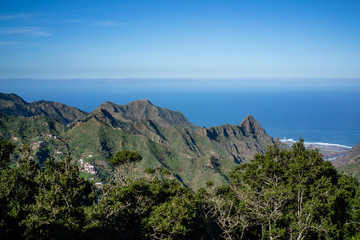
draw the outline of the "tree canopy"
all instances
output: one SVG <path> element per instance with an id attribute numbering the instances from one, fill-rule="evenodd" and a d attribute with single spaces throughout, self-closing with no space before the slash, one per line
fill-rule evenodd
<path id="1" fill-rule="evenodd" d="M 80 177 L 78 166 L 71 165 L 71 157 L 62 162 L 46 161 L 43 168 L 39 167 L 30 148 L 26 145 L 16 150 L 20 158 L 15 165 L 9 165 L 11 155 L 15 151 L 13 145 L 5 141 L 0 142 L 0 155 L 2 164 L 0 170 L 0 239 L 7 239 L 160 239 L 360 239 L 360 187 L 354 178 L 337 173 L 331 163 L 323 160 L 321 155 L 315 150 L 306 149 L 302 140 L 292 146 L 292 150 L 284 150 L 275 145 L 269 146 L 265 154 L 257 154 L 252 161 L 240 165 L 229 174 L 229 185 L 217 188 L 209 183 L 207 188 L 194 193 L 177 181 L 162 177 L 149 179 L 135 179 L 124 184 L 115 179 L 99 188 Z M 141 156 L 132 152 L 124 152 L 115 155 L 111 163 L 118 167 L 141 160 Z"/>
<path id="2" fill-rule="evenodd" d="M 109 164 L 110 162 L 113 166 L 117 166 L 128 163 L 133 163 L 141 160 L 142 158 L 142 156 L 138 153 L 135 151 L 123 150 L 115 153 L 115 155 L 111 158 L 109 160 Z"/>
<path id="3" fill-rule="evenodd" d="M 315 150 L 304 149 L 303 140 L 293 145 L 292 151 L 280 150 L 277 145 L 269 147 L 265 154 L 259 154 L 249 163 L 238 166 L 229 176 L 231 183 L 229 187 L 235 198 L 241 206 L 241 214 L 247 218 L 249 223 L 247 229 L 251 232 L 258 232 L 262 238 L 275 239 L 336 239 L 349 234 L 347 227 L 347 221 L 351 216 L 352 207 L 350 203 L 356 195 L 355 189 L 358 187 L 354 179 L 347 176 L 338 174 L 329 161 L 324 161 L 321 155 Z"/>

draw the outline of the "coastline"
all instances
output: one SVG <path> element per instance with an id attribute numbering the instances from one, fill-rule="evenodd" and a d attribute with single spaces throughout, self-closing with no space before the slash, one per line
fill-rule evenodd
<path id="1" fill-rule="evenodd" d="M 348 152 L 352 147 L 344 145 L 338 144 L 327 143 L 319 142 L 304 142 L 305 147 L 309 149 L 318 149 L 321 154 L 322 154 L 325 161 L 330 161 L 336 159 L 336 158 L 341 156 Z M 293 139 L 284 137 L 283 139 L 279 139 L 279 141 L 290 147 L 295 143 L 298 142 Z"/>

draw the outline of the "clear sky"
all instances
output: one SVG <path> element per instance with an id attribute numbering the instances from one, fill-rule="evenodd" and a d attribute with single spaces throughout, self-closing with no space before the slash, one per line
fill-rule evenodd
<path id="1" fill-rule="evenodd" d="M 314 77 L 337 78 L 360 78 L 360 1 L 344 0 L 263 0 L 139 0 L 107 1 L 81 0 L 1 0 L 0 9 L 0 78 L 202 78 L 293 78 Z"/>

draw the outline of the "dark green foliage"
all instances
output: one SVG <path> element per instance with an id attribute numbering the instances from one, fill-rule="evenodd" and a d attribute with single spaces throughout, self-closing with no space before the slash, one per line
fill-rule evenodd
<path id="1" fill-rule="evenodd" d="M 349 178 L 338 174 L 330 162 L 323 161 L 321 155 L 315 150 L 306 150 L 302 141 L 293 145 L 292 151 L 281 150 L 276 146 L 269 147 L 264 155 L 256 155 L 254 160 L 250 163 L 240 165 L 229 175 L 231 182 L 230 188 L 241 207 L 240 214 L 244 216 L 249 225 L 243 230 L 250 233 L 257 232 L 262 238 L 295 239 L 336 239 L 341 238 L 349 234 L 346 228 L 347 222 L 351 214 L 351 201 L 355 196 L 356 184 L 349 184 Z"/>
<path id="2" fill-rule="evenodd" d="M 162 175 L 165 176 L 170 176 L 171 174 L 171 172 L 167 169 L 162 169 L 161 172 Z"/>
<path id="3" fill-rule="evenodd" d="M 21 238 L 22 233 L 27 229 L 20 224 L 26 217 L 29 212 L 30 205 L 34 203 L 34 198 L 38 192 L 35 179 L 39 175 L 40 170 L 37 164 L 32 157 L 33 154 L 28 146 L 26 145 L 17 150 L 20 152 L 21 158 L 16 167 L 14 168 L 5 167 L 1 169 L 0 174 L 0 233 L 1 239 Z M 11 145 L 7 145 L 11 147 Z"/>
<path id="4" fill-rule="evenodd" d="M 132 182 L 130 185 L 124 186 L 117 184 L 108 184 L 103 187 L 103 196 L 96 206 L 94 205 L 86 209 L 88 223 L 86 230 L 90 237 L 101 239 L 145 239 L 160 235 L 165 233 L 170 230 L 174 236 L 176 235 L 185 236 L 189 229 L 185 231 L 183 227 L 168 226 L 164 227 L 161 223 L 164 216 L 159 213 L 159 208 L 164 209 L 172 206 L 174 199 L 178 199 L 180 201 L 185 200 L 183 210 L 187 209 L 190 213 L 195 211 L 190 203 L 193 202 L 192 193 L 175 181 L 168 181 L 168 182 L 156 180 L 151 182 L 146 182 L 143 180 Z M 193 214 L 189 214 L 180 225 L 185 226 L 190 225 L 191 221 L 186 219 L 192 218 Z M 174 219 L 178 217 L 179 213 L 174 213 Z M 153 228 L 155 223 L 157 224 L 157 228 Z M 169 208 L 169 215 L 172 210 Z"/>
<path id="5" fill-rule="evenodd" d="M 0 172 L 0 239 L 164 239 L 358 239 L 360 230 L 360 188 L 354 178 L 338 174 L 329 162 L 325 162 L 316 150 L 307 150 L 301 141 L 293 146 L 291 151 L 281 150 L 275 145 L 269 147 L 265 153 L 257 155 L 250 163 L 242 164 L 229 174 L 230 184 L 219 188 L 212 182 L 207 182 L 207 189 L 201 189 L 195 194 L 174 180 L 162 177 L 172 173 L 166 169 L 146 169 L 145 173 L 152 174 L 151 178 L 145 174 L 146 179 L 133 179 L 124 182 L 116 181 L 105 184 L 98 189 L 80 177 L 78 168 L 70 164 L 70 157 L 62 162 L 46 161 L 42 170 L 33 158 L 34 154 L 26 144 L 18 149 L 20 157 L 16 167 L 8 167 L 10 156 L 14 149 L 13 145 L 3 141 L 0 142 L 2 161 Z M 130 165 L 142 158 L 137 154 L 126 155 L 128 159 L 120 155 L 113 157 L 124 160 L 114 161 L 117 168 Z"/>
<path id="6" fill-rule="evenodd" d="M 15 145 L 5 140 L 1 139 L 0 140 L 0 168 L 5 168 L 10 162 L 10 156 L 13 152 L 15 148 Z"/>
<path id="7" fill-rule="evenodd" d="M 154 174 L 156 171 L 156 169 L 151 168 L 147 168 L 143 171 L 146 173 L 150 174 Z"/>
<path id="8" fill-rule="evenodd" d="M 109 163 L 110 163 L 114 166 L 122 165 L 123 164 L 136 162 L 141 160 L 142 158 L 142 156 L 138 154 L 138 153 L 134 151 L 122 150 L 123 151 L 116 152 L 114 157 L 113 157 L 109 159 Z"/>
<path id="9" fill-rule="evenodd" d="M 90 184 L 86 182 L 79 176 L 79 172 L 77 167 L 71 165 L 69 157 L 65 162 L 56 162 L 47 161 L 43 170 L 40 170 L 38 163 L 33 158 L 33 154 L 29 147 L 25 145 L 18 150 L 20 157 L 16 167 L 12 168 L 6 167 L 1 169 L 0 176 L 1 183 L 0 188 L 0 235 L 1 239 L 18 239 L 22 238 L 31 239 L 52 239 L 77 238 L 81 236 L 81 232 L 85 218 L 84 213 L 84 207 L 92 202 L 88 195 L 92 192 Z"/>
<path id="10" fill-rule="evenodd" d="M 109 159 L 109 163 L 113 165 L 114 166 L 116 171 L 115 176 L 116 181 L 117 181 L 124 185 L 136 178 L 137 174 L 136 175 L 137 170 L 135 164 L 142 159 L 141 155 L 134 151 L 122 150 L 123 151 L 116 152 L 114 157 L 113 157 Z"/>
<path id="11" fill-rule="evenodd" d="M 49 149 L 48 149 L 45 147 L 40 147 L 36 153 L 35 155 L 35 159 L 39 164 L 42 168 L 43 167 L 45 162 L 46 162 L 46 160 L 51 158 Z"/>
<path id="12" fill-rule="evenodd" d="M 55 238 L 56 239 L 73 238 L 77 236 L 81 233 L 81 229 L 85 219 L 83 208 L 91 202 L 91 197 L 89 200 L 89 195 L 91 192 L 90 184 L 80 177 L 78 168 L 70 164 L 70 157 L 63 162 L 53 162 L 49 160 L 45 162 L 45 168 L 36 178 L 39 191 L 35 197 L 34 202 L 29 209 L 30 210 L 26 218 L 22 223 L 26 228 L 25 235 L 38 239 L 42 238 L 47 239 Z"/>
<path id="13" fill-rule="evenodd" d="M 182 197 L 174 196 L 167 201 L 154 207 L 154 208 L 147 220 L 146 225 L 149 230 L 148 234 L 151 238 L 155 239 L 179 239 L 184 237 L 192 230 L 191 226 L 194 222 L 196 215 L 196 206 L 195 202 L 191 199 Z"/>

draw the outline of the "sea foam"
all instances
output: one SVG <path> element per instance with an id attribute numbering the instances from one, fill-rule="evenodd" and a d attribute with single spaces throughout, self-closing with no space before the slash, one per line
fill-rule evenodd
<path id="1" fill-rule="evenodd" d="M 310 145 L 316 145 L 326 147 L 332 147 L 345 148 L 350 149 L 353 147 L 339 144 L 328 143 L 320 142 L 304 142 L 304 144 L 305 146 Z M 280 139 L 281 142 L 286 143 L 296 143 L 295 139 L 289 138 L 284 137 L 284 139 Z"/>

